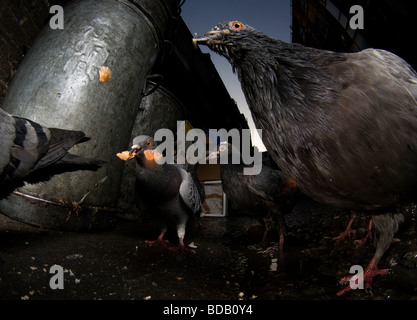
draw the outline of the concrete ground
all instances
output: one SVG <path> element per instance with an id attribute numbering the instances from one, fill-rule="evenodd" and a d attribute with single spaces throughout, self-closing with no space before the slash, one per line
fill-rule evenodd
<path id="1" fill-rule="evenodd" d="M 343 288 L 338 282 L 341 277 L 348 274 L 352 265 L 366 266 L 375 251 L 370 243 L 356 249 L 351 239 L 337 243 L 332 238 L 344 230 L 350 218 L 349 212 L 319 205 L 308 199 L 302 199 L 291 214 L 286 216 L 287 228 L 283 254 L 278 252 L 273 233 L 268 247 L 259 246 L 264 227 L 257 219 L 235 215 L 224 218 L 201 218 L 201 228 L 188 232 L 186 242 L 195 245 L 195 254 L 170 250 L 164 247 L 151 247 L 144 241 L 156 238 L 159 232 L 158 228 L 144 221 L 119 220 L 116 225 L 108 230 L 97 232 L 69 232 L 43 229 L 25 224 L 0 215 L 0 299 L 22 300 L 53 299 L 73 299 L 200 300 L 277 300 L 308 300 L 312 299 L 331 300 L 417 299 L 417 270 L 416 211 L 414 207 L 406 212 L 407 220 L 402 226 L 389 250 L 382 259 L 379 267 L 393 269 L 391 274 L 374 278 L 372 293 L 357 289 L 337 298 L 336 293 Z M 365 236 L 368 223 L 368 216 L 362 216 L 355 220 L 356 238 Z M 57 284 L 57 273 L 49 273 L 53 265 L 62 266 L 64 289 L 51 289 L 50 282 Z M 175 243 L 175 235 L 168 235 L 168 239 Z"/>

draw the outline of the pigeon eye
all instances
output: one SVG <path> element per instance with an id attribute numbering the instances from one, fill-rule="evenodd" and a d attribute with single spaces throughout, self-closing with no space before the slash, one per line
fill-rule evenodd
<path id="1" fill-rule="evenodd" d="M 151 146 L 152 144 L 151 140 L 148 140 L 146 144 L 146 146 Z"/>
<path id="2" fill-rule="evenodd" d="M 232 25 L 234 29 L 238 30 L 242 28 L 243 26 L 243 24 L 239 22 L 235 21 L 237 22 L 233 22 Z"/>

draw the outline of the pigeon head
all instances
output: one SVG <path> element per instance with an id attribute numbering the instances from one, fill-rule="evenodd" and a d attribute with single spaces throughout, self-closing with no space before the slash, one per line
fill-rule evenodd
<path id="1" fill-rule="evenodd" d="M 256 29 L 248 25 L 238 21 L 231 21 L 220 23 L 204 35 L 193 39 L 194 43 L 207 45 L 212 50 L 224 56 L 229 59 L 234 58 L 236 54 L 240 52 L 245 46 L 250 45 L 250 39 L 255 35 L 259 33 Z"/>
<path id="2" fill-rule="evenodd" d="M 149 136 L 142 135 L 134 138 L 130 152 L 130 154 L 134 154 L 136 159 L 142 161 L 147 160 L 151 161 L 158 157 L 159 157 L 163 156 L 155 150 L 157 147 L 157 143 Z"/>
<path id="3" fill-rule="evenodd" d="M 150 136 L 142 135 L 134 138 L 133 141 L 131 149 L 131 153 L 135 152 L 135 151 L 139 152 L 145 150 L 152 150 L 156 149 L 157 145 L 157 144 Z"/>

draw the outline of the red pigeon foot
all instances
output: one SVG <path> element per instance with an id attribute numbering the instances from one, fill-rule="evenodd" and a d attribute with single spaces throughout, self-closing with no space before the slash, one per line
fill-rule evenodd
<path id="1" fill-rule="evenodd" d="M 179 242 L 178 246 L 176 246 L 169 249 L 173 251 L 178 251 L 183 252 L 195 254 L 195 250 L 194 250 L 190 248 L 185 246 L 183 240 L 183 238 L 179 237 Z"/>
<path id="2" fill-rule="evenodd" d="M 371 290 L 373 278 L 378 275 L 384 275 L 390 272 L 390 270 L 388 269 L 378 269 L 377 265 L 379 261 L 377 261 L 373 258 L 369 264 L 366 268 L 363 273 L 363 279 L 364 287 L 367 291 Z M 350 282 L 355 276 L 355 279 L 360 279 L 360 274 L 355 274 L 355 275 L 343 277 L 339 282 L 340 284 L 344 284 Z M 340 296 L 353 289 L 351 285 L 349 283 L 349 286 L 348 286 L 337 293 L 337 296 Z"/>
<path id="3" fill-rule="evenodd" d="M 368 240 L 371 241 L 372 241 L 372 231 L 371 233 L 372 227 L 372 219 L 370 219 L 368 227 L 368 232 L 367 234 L 363 239 L 359 240 L 355 240 L 354 243 L 357 247 L 359 247 L 365 244 Z"/>
<path id="4" fill-rule="evenodd" d="M 351 234 L 356 232 L 356 230 L 352 230 L 351 227 L 356 216 L 353 212 L 351 216 L 351 217 L 345 231 L 341 233 L 337 236 L 332 239 L 336 241 L 341 241 L 345 239 L 346 238 L 351 238 Z"/>
<path id="5" fill-rule="evenodd" d="M 144 242 L 148 244 L 151 246 L 158 245 L 162 245 L 166 247 L 168 246 L 169 242 L 168 240 L 163 240 L 163 238 L 165 234 L 164 230 L 158 237 L 157 240 L 151 241 L 153 240 L 148 240 Z"/>

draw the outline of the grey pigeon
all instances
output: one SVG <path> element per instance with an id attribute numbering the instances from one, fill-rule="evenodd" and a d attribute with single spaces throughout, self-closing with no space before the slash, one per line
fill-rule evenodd
<path id="1" fill-rule="evenodd" d="M 376 232 L 376 253 L 364 272 L 365 287 L 370 288 L 374 275 L 383 274 L 388 270 L 379 270 L 377 265 L 389 245 L 403 218 L 400 213 L 395 213 L 395 207 L 415 198 L 417 188 L 417 74 L 408 63 L 396 55 L 385 50 L 369 49 L 354 53 L 338 53 L 306 47 L 298 44 L 287 43 L 271 37 L 238 20 L 219 24 L 207 33 L 193 41 L 205 45 L 228 59 L 238 76 L 256 126 L 263 130 L 263 141 L 272 158 L 285 174 L 295 179 L 301 191 L 321 203 L 371 214 Z M 338 294 L 342 294 L 349 290 L 348 286 Z"/>
<path id="2" fill-rule="evenodd" d="M 15 189 L 24 185 L 24 182 L 35 183 L 49 180 L 53 175 L 69 171 L 82 170 L 97 170 L 106 162 L 101 160 L 80 157 L 67 152 L 76 144 L 90 140 L 83 132 L 51 128 L 47 128 L 33 121 L 16 116 L 11 115 L 0 108 L 0 199 L 6 197 Z"/>
<path id="3" fill-rule="evenodd" d="M 249 166 L 244 164 L 240 151 L 236 147 L 229 143 L 222 141 L 218 147 L 218 151 L 210 154 L 208 158 L 227 159 L 227 163 L 221 163 L 221 172 L 222 186 L 228 200 L 241 212 L 253 216 L 262 217 L 266 224 L 266 230 L 264 234 L 262 242 L 265 244 L 270 226 L 269 220 L 274 225 L 280 237 L 279 244 L 280 250 L 282 253 L 285 229 L 285 224 L 283 215 L 291 211 L 296 199 L 298 189 L 294 180 L 288 177 L 281 171 L 268 166 L 264 163 L 259 174 L 253 175 L 244 175 L 244 168 Z M 237 163 L 233 163 L 233 158 L 241 160 Z"/>
<path id="4" fill-rule="evenodd" d="M 179 249 L 187 251 L 193 251 L 184 246 L 184 239 L 186 231 L 186 225 L 190 218 L 198 217 L 202 208 L 202 203 L 196 183 L 191 174 L 178 166 L 174 164 L 165 163 L 161 165 L 155 161 L 155 156 L 159 156 L 156 150 L 158 144 L 149 136 L 142 135 L 134 138 L 131 153 L 135 153 L 136 165 L 136 174 L 135 193 L 139 205 L 152 215 L 152 217 L 160 223 L 161 227 L 161 233 L 156 241 L 146 241 L 150 244 L 167 243 L 162 239 L 170 226 L 176 228 L 179 241 Z"/>

